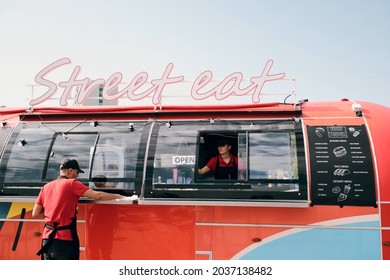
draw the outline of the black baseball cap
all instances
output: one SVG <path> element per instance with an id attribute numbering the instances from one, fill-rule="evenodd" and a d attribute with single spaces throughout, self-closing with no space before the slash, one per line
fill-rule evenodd
<path id="1" fill-rule="evenodd" d="M 84 171 L 80 169 L 79 163 L 74 159 L 65 159 L 60 166 L 60 170 L 64 169 L 68 169 L 70 168 L 78 170 L 80 173 L 84 173 Z"/>
<path id="2" fill-rule="evenodd" d="M 229 139 L 224 137 L 223 137 L 219 139 L 218 139 L 217 143 L 217 147 L 227 145 L 231 145 L 231 143 Z"/>

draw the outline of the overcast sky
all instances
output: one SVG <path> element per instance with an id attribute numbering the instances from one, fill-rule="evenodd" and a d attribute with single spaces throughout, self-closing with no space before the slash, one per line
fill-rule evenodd
<path id="1" fill-rule="evenodd" d="M 285 73 L 286 77 L 296 79 L 295 83 L 289 83 L 285 91 L 290 92 L 295 88 L 298 99 L 308 99 L 312 101 L 326 101 L 347 98 L 358 101 L 369 101 L 390 106 L 390 0 L 361 0 L 317 1 L 309 0 L 242 0 L 238 1 L 204 0 L 191 1 L 179 0 L 110 1 L 0 0 L 0 64 L 1 106 L 28 106 L 32 88 L 27 85 L 35 84 L 35 76 L 48 65 L 64 57 L 70 58 L 71 63 L 52 72 L 50 78 L 55 83 L 68 80 L 75 66 L 82 66 L 79 78 L 106 79 L 115 72 L 123 73 L 124 82 L 130 82 L 134 76 L 143 71 L 147 72 L 150 79 L 160 78 L 169 63 L 174 63 L 171 76 L 184 76 L 186 80 L 194 81 L 202 71 L 211 70 L 215 79 L 222 80 L 231 73 L 240 72 L 248 79 L 261 74 L 268 60 L 273 60 L 273 65 L 270 74 Z M 272 92 L 280 86 L 270 82 L 263 90 Z M 168 94 L 174 86 L 164 88 L 164 94 Z M 274 101 L 282 101 L 283 97 L 274 96 Z M 189 95 L 190 87 L 181 93 Z"/>

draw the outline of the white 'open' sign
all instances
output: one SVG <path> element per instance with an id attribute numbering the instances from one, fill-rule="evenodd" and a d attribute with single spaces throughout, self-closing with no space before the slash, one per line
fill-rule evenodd
<path id="1" fill-rule="evenodd" d="M 195 156 L 193 155 L 175 155 L 173 156 L 172 157 L 172 165 L 194 165 L 195 163 Z"/>

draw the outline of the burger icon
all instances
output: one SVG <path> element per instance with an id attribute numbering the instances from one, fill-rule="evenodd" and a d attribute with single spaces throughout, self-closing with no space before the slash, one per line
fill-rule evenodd
<path id="1" fill-rule="evenodd" d="M 341 146 L 334 148 L 333 151 L 334 155 L 338 158 L 343 157 L 347 155 L 347 151 L 345 147 Z"/>

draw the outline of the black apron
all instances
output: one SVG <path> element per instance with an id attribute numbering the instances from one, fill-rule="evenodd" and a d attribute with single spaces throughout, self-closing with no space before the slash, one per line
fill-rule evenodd
<path id="1" fill-rule="evenodd" d="M 219 156 L 217 156 L 216 164 L 214 173 L 215 179 L 238 179 L 238 171 L 237 164 L 235 161 L 235 157 L 231 155 L 233 163 L 232 166 L 226 167 L 220 167 Z"/>
<path id="2" fill-rule="evenodd" d="M 55 221 L 54 226 L 47 224 L 43 227 L 51 229 L 52 231 L 49 236 L 46 243 L 43 246 L 43 239 L 42 241 L 42 245 L 41 249 L 37 252 L 38 257 L 40 255 L 42 260 L 43 258 L 43 254 L 47 252 L 55 236 L 57 231 L 62 230 L 70 230 L 72 235 L 72 243 L 75 254 L 75 259 L 79 260 L 79 249 L 80 245 L 78 236 L 77 231 L 77 221 L 76 214 L 73 219 L 71 224 L 69 225 L 58 227 L 58 223 L 56 222 Z"/>

